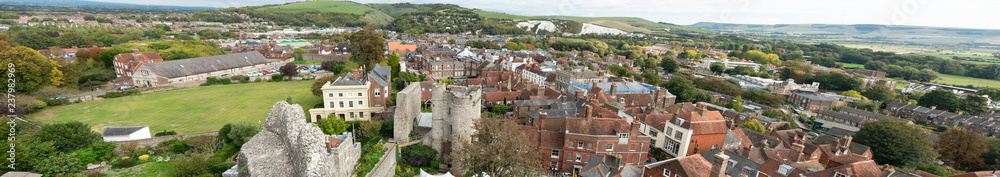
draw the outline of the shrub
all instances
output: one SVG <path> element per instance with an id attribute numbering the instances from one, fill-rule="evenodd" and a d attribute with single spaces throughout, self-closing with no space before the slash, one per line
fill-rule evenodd
<path id="1" fill-rule="evenodd" d="M 248 76 L 238 75 L 237 76 L 233 76 L 230 78 L 233 82 L 234 81 L 241 83 L 245 83 L 250 80 Z"/>
<path id="2" fill-rule="evenodd" d="M 208 136 L 196 136 L 198 137 L 193 137 L 186 140 L 185 144 L 196 149 L 198 153 L 202 152 L 205 152 L 212 151 L 220 147 L 216 137 Z"/>
<path id="3" fill-rule="evenodd" d="M 438 162 L 434 159 L 437 157 L 438 152 L 432 148 L 428 146 L 424 145 L 412 145 L 402 148 L 401 152 L 401 156 L 404 160 L 403 159 L 403 163 L 416 167 L 436 167 Z"/>
<path id="4" fill-rule="evenodd" d="M 212 161 L 226 161 L 231 158 L 238 153 L 240 149 L 231 144 L 230 144 L 215 152 L 211 158 Z"/>
<path id="5" fill-rule="evenodd" d="M 153 136 L 160 137 L 158 136 L 163 136 L 176 135 L 177 133 L 173 130 L 169 131 L 163 130 L 162 132 L 158 132 Z"/>
<path id="6" fill-rule="evenodd" d="M 140 161 L 144 161 L 148 160 L 150 156 L 147 154 L 146 154 L 139 156 L 137 159 Z"/>
<path id="7" fill-rule="evenodd" d="M 232 80 L 228 78 L 224 78 L 226 79 L 221 79 L 220 83 L 224 85 L 227 84 L 231 84 L 232 82 Z"/>
<path id="8" fill-rule="evenodd" d="M 57 154 L 41 159 L 35 162 L 34 167 L 36 171 L 49 176 L 53 176 L 62 173 L 74 173 L 80 170 L 84 167 L 80 160 L 74 156 L 70 154 L 61 153 L 57 153 Z"/>
<path id="9" fill-rule="evenodd" d="M 113 160 L 109 163 L 111 164 L 113 168 L 126 168 L 131 167 L 137 165 L 137 162 L 135 158 L 130 158 L 127 156 L 120 159 Z"/>
<path id="10" fill-rule="evenodd" d="M 105 98 L 115 98 L 127 96 L 136 94 L 140 93 L 139 90 L 134 89 L 132 90 L 123 91 L 117 92 L 107 92 L 106 94 L 98 96 L 98 97 Z"/>
<path id="11" fill-rule="evenodd" d="M 257 78 L 253 81 L 256 82 L 262 82 L 262 78 Z"/>
<path id="12" fill-rule="evenodd" d="M 209 168 L 211 165 L 207 159 L 205 154 L 193 154 L 188 157 L 181 158 L 174 163 L 174 174 L 177 176 L 196 176 L 207 173 L 209 172 Z"/>
<path id="13" fill-rule="evenodd" d="M 331 135 L 337 135 L 347 131 L 347 127 L 349 126 L 344 120 L 336 117 L 331 117 L 326 119 L 322 119 L 314 124 L 322 130 L 324 134 Z"/>
<path id="14" fill-rule="evenodd" d="M 86 173 L 86 176 L 89 177 L 102 177 L 106 176 L 106 175 L 98 171 L 93 171 Z"/>
<path id="15" fill-rule="evenodd" d="M 82 103 L 82 100 L 78 100 L 80 99 L 76 100 L 72 103 Z"/>
<path id="16" fill-rule="evenodd" d="M 219 131 L 217 137 L 217 139 L 225 143 L 231 143 L 232 139 L 228 138 L 228 134 L 230 131 L 232 127 L 232 123 L 227 123 L 229 124 L 225 124 Z"/>
<path id="17" fill-rule="evenodd" d="M 220 81 L 216 78 L 214 77 L 210 77 L 208 78 L 207 78 L 205 83 L 209 85 L 218 84 L 219 82 Z"/>
<path id="18" fill-rule="evenodd" d="M 381 136 L 382 121 L 363 121 L 360 125 L 357 136 L 361 139 L 369 139 L 379 137 Z"/>
<path id="19" fill-rule="evenodd" d="M 226 171 L 236 164 L 235 162 L 219 162 L 209 161 L 211 162 L 211 166 L 209 170 L 210 173 L 215 174 L 220 174 Z"/>
<path id="20" fill-rule="evenodd" d="M 58 106 L 63 104 L 64 102 L 62 100 L 54 99 L 52 100 L 46 100 L 45 102 L 47 106 Z"/>
<path id="21" fill-rule="evenodd" d="M 246 120 L 242 120 L 231 124 L 232 126 L 228 133 L 227 138 L 231 139 L 231 143 L 238 147 L 240 147 L 249 140 L 261 130 L 261 127 L 255 123 Z"/>
<path id="22" fill-rule="evenodd" d="M 283 81 L 284 77 L 282 74 L 273 74 L 271 77 L 271 81 L 274 82 L 278 82 Z"/>

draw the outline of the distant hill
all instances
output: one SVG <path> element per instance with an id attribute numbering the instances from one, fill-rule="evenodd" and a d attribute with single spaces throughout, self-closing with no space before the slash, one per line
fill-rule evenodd
<path id="1" fill-rule="evenodd" d="M 31 5 L 54 6 L 84 7 L 99 8 L 118 8 L 141 9 L 160 9 L 183 10 L 191 11 L 209 9 L 218 9 L 220 8 L 208 7 L 175 6 L 159 5 L 150 5 L 134 4 L 124 3 L 104 2 L 80 0 L 0 0 L 0 4 L 19 5 Z"/>
<path id="2" fill-rule="evenodd" d="M 1000 44 L 1000 30 L 935 27 L 886 25 L 868 24 L 842 25 L 832 24 L 781 24 L 771 25 L 749 24 L 735 24 L 704 22 L 700 22 L 686 27 L 714 30 L 722 32 L 768 34 L 777 34 L 807 36 L 812 36 L 817 39 L 839 39 L 854 38 L 850 40 L 867 40 L 890 41 L 953 45 L 961 43 L 977 43 Z"/>
<path id="3" fill-rule="evenodd" d="M 376 3 L 371 3 L 365 4 L 346 1 L 308 1 L 304 2 L 294 2 L 281 5 L 275 5 L 258 8 L 258 10 L 268 10 L 274 12 L 292 13 L 314 11 L 343 13 L 361 15 L 364 20 L 383 26 L 387 25 L 400 16 L 407 13 L 432 10 L 433 11 L 444 11 L 448 9 L 470 10 L 484 18 L 519 21 L 530 20 L 563 20 L 572 21 L 580 23 L 588 23 L 601 26 L 613 28 L 628 32 L 652 34 L 655 33 L 665 33 L 668 28 L 673 32 L 683 32 L 687 31 L 701 33 L 715 33 L 714 31 L 668 24 L 652 22 L 641 18 L 631 17 L 582 17 L 560 16 L 527 16 L 495 12 L 464 8 L 456 5 L 448 4 L 421 4 L 399 3 L 394 4 Z M 561 31 L 579 31 L 579 25 L 568 25 L 576 28 L 568 29 L 561 29 Z"/>

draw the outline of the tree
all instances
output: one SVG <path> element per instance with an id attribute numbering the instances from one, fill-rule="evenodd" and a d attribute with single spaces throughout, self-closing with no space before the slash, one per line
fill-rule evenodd
<path id="1" fill-rule="evenodd" d="M 779 107 L 785 102 L 785 98 L 783 96 L 770 93 L 766 91 L 762 90 L 752 89 L 748 89 L 741 94 L 742 98 L 757 103 L 772 107 Z"/>
<path id="2" fill-rule="evenodd" d="M 995 168 L 1000 165 L 1000 139 L 989 137 L 984 138 L 986 147 L 987 146 L 988 150 L 981 155 L 981 157 L 985 163 L 990 169 Z"/>
<path id="3" fill-rule="evenodd" d="M 222 38 L 222 36 L 218 31 L 210 29 L 205 29 L 197 32 L 198 36 L 209 39 L 218 39 Z"/>
<path id="4" fill-rule="evenodd" d="M 303 55 L 307 53 L 304 48 L 295 48 L 293 51 L 293 55 L 295 58 L 295 60 L 300 61 L 304 60 Z"/>
<path id="5" fill-rule="evenodd" d="M 237 147 L 241 147 L 245 143 L 249 141 L 252 137 L 261 131 L 261 127 L 255 123 L 246 120 L 242 120 L 232 123 L 230 123 L 231 127 L 226 137 L 232 141 L 230 142 Z"/>
<path id="6" fill-rule="evenodd" d="M 945 110 L 955 112 L 957 112 L 962 105 L 962 101 L 953 93 L 949 91 L 941 89 L 937 89 L 923 95 L 918 101 L 918 105 L 926 107 L 930 107 L 934 106 L 937 109 Z"/>
<path id="7" fill-rule="evenodd" d="M 492 113 L 496 114 L 497 115 L 502 115 L 507 113 L 508 112 L 508 108 L 507 106 L 503 104 L 499 104 L 499 105 L 492 106 L 490 109 Z"/>
<path id="8" fill-rule="evenodd" d="M 474 127 L 476 130 L 472 136 L 472 140 L 460 140 L 462 145 L 452 152 L 452 156 L 458 164 L 460 164 L 458 171 L 465 172 L 466 176 L 471 176 L 474 174 L 483 174 L 491 176 L 540 176 L 540 161 L 536 155 L 526 155 L 529 154 L 537 154 L 537 147 L 531 147 L 526 135 L 519 130 L 517 123 L 505 119 L 489 117 L 479 118 Z"/>
<path id="9" fill-rule="evenodd" d="M 881 164 L 889 164 L 905 168 L 912 168 L 922 164 L 929 163 L 934 159 L 936 155 L 933 149 L 933 142 L 930 141 L 929 136 L 921 127 L 894 120 L 882 120 L 867 123 L 861 127 L 859 131 L 855 133 L 854 140 L 855 142 L 866 145 L 870 147 L 873 155 L 872 159 Z"/>
<path id="10" fill-rule="evenodd" d="M 0 67 L 4 72 L 12 70 L 15 71 L 14 78 L 17 84 L 9 83 L 9 79 L 3 79 L 0 84 L 4 90 L 9 90 L 8 85 L 15 85 L 14 91 L 25 93 L 31 93 L 43 87 L 50 86 L 57 86 L 61 85 L 63 75 L 62 71 L 58 70 L 59 65 L 54 61 L 40 54 L 33 49 L 22 46 L 13 47 L 5 41 L 0 41 L 0 62 L 4 63 Z"/>
<path id="11" fill-rule="evenodd" d="M 1000 101 L 1000 87 L 986 87 L 978 90 L 977 94 L 987 96 L 992 100 L 995 101 Z"/>
<path id="12" fill-rule="evenodd" d="M 326 76 L 318 78 L 311 87 L 311 92 L 313 95 L 322 97 L 322 89 L 321 89 L 326 83 L 335 81 L 338 77 L 339 76 L 333 75 L 329 75 L 331 76 Z"/>
<path id="13" fill-rule="evenodd" d="M 399 55 L 395 52 L 392 52 L 387 58 L 387 62 L 388 64 L 392 69 L 390 73 L 392 76 L 396 76 L 401 69 L 399 63 L 400 63 L 400 59 Z"/>
<path id="14" fill-rule="evenodd" d="M 958 129 L 951 129 L 941 134 L 937 143 L 937 151 L 941 156 L 941 158 L 948 159 L 954 161 L 953 168 L 965 170 L 974 170 L 983 168 L 985 165 L 983 159 L 979 156 L 988 151 L 988 149 L 983 136 L 977 133 L 971 131 Z"/>
<path id="15" fill-rule="evenodd" d="M 338 117 L 332 114 L 326 119 L 321 119 L 314 124 L 322 130 L 324 134 L 331 135 L 338 135 L 347 132 L 348 128 L 350 125 L 346 123 L 343 119 Z"/>
<path id="16" fill-rule="evenodd" d="M 896 100 L 896 92 L 892 89 L 886 86 L 877 84 L 862 90 L 861 95 L 869 99 L 874 100 L 880 101 L 883 103 L 888 103 Z"/>
<path id="17" fill-rule="evenodd" d="M 158 28 L 155 28 L 151 29 L 143 31 L 143 37 L 145 37 L 149 39 L 160 39 L 166 32 L 163 30 Z"/>
<path id="18" fill-rule="evenodd" d="M 739 125 L 740 128 L 746 128 L 763 133 L 767 134 L 767 128 L 759 122 L 755 120 L 750 120 L 744 122 Z"/>
<path id="19" fill-rule="evenodd" d="M 364 140 L 372 139 L 373 138 L 377 138 L 381 136 L 381 130 L 383 122 L 379 121 L 362 121 L 356 131 L 357 131 L 357 135 L 359 139 Z"/>
<path id="20" fill-rule="evenodd" d="M 43 174 L 50 176 L 57 176 L 63 173 L 74 173 L 80 171 L 84 166 L 77 157 L 71 154 L 65 153 L 56 153 L 55 155 L 43 158 L 39 160 L 33 165 L 35 170 Z"/>
<path id="21" fill-rule="evenodd" d="M 725 72 L 726 70 L 725 64 L 724 64 L 720 62 L 715 62 L 710 64 L 710 71 L 711 71 L 715 74 L 719 74 Z"/>
<path id="22" fill-rule="evenodd" d="M 282 66 L 279 68 L 279 72 L 284 76 L 291 78 L 299 74 L 298 71 L 298 66 L 294 64 L 288 63 L 287 64 Z"/>
<path id="23" fill-rule="evenodd" d="M 174 170 L 175 175 L 180 176 L 188 177 L 199 176 L 199 175 L 209 173 L 209 167 L 213 165 L 208 159 L 207 155 L 200 153 L 192 154 L 187 157 L 183 157 L 178 160 L 173 164 Z"/>
<path id="24" fill-rule="evenodd" d="M 875 71 L 881 70 L 887 66 L 884 62 L 878 61 L 872 61 L 864 64 L 864 68 L 866 69 L 873 70 L 877 70 Z"/>
<path id="25" fill-rule="evenodd" d="M 382 62 L 385 51 L 384 45 L 385 42 L 380 33 L 375 32 L 374 28 L 366 27 L 362 30 L 352 33 L 349 38 L 350 42 L 348 49 L 352 54 L 350 58 L 353 61 L 367 63 L 368 69 L 376 63 Z"/>
<path id="26" fill-rule="evenodd" d="M 41 129 L 32 136 L 43 142 L 51 141 L 56 150 L 63 152 L 68 152 L 76 150 L 99 141 L 101 141 L 101 135 L 90 130 L 90 126 L 80 122 L 75 121 L 71 122 L 50 124 L 43 125 Z"/>
<path id="27" fill-rule="evenodd" d="M 87 47 L 93 45 L 93 42 L 74 32 L 67 32 L 57 38 L 57 43 L 59 47 L 68 48 L 76 46 L 79 47 Z"/>
<path id="28" fill-rule="evenodd" d="M 967 95 L 965 99 L 962 100 L 962 110 L 971 115 L 980 115 L 978 114 L 989 112 L 989 108 L 987 104 L 988 99 L 977 95 Z"/>
<path id="29" fill-rule="evenodd" d="M 669 58 L 665 58 L 660 61 L 660 66 L 665 72 L 670 73 L 676 72 L 678 69 L 678 64 L 675 59 Z"/>
<path id="30" fill-rule="evenodd" d="M 861 98 L 862 96 L 860 92 L 853 90 L 849 90 L 847 91 L 841 92 L 841 95 L 849 97 Z"/>

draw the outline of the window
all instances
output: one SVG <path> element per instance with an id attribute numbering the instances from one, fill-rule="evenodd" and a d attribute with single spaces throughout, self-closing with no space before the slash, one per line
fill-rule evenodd
<path id="1" fill-rule="evenodd" d="M 338 93 L 339 98 L 340 97 L 344 97 L 344 94 L 342 93 Z"/>
<path id="2" fill-rule="evenodd" d="M 348 104 L 350 108 L 353 108 L 354 106 L 354 102 L 350 101 L 348 101 Z"/>
<path id="3" fill-rule="evenodd" d="M 335 102 L 330 102 L 329 105 L 330 108 L 335 108 Z"/>
<path id="4" fill-rule="evenodd" d="M 651 130 L 650 132 L 650 136 L 655 138 L 656 137 L 658 136 L 658 131 L 656 130 Z"/>
<path id="5" fill-rule="evenodd" d="M 363 96 L 363 92 L 358 92 L 357 95 L 358 97 L 362 97 Z"/>
<path id="6" fill-rule="evenodd" d="M 712 145 L 711 150 L 713 150 L 717 149 L 717 145 Z"/>
<path id="7" fill-rule="evenodd" d="M 814 159 L 818 158 L 819 154 L 820 153 L 815 153 L 817 154 L 813 154 L 812 158 Z"/>
<path id="8" fill-rule="evenodd" d="M 143 70 L 142 72 L 144 76 L 148 76 L 148 70 Z"/>
<path id="9" fill-rule="evenodd" d="M 550 168 L 557 169 L 558 167 L 558 162 L 556 161 L 551 161 L 550 164 Z"/>
<path id="10" fill-rule="evenodd" d="M 354 112 L 350 112 L 349 114 L 351 118 L 355 118 L 355 113 Z"/>
<path id="11" fill-rule="evenodd" d="M 682 132 L 678 130 L 675 134 L 674 138 L 677 140 L 682 140 L 683 136 L 683 133 Z"/>
<path id="12" fill-rule="evenodd" d="M 671 141 L 667 140 L 669 141 L 665 141 L 664 149 L 668 152 L 676 155 L 678 153 L 678 149 L 679 145 L 677 142 Z"/>
<path id="13" fill-rule="evenodd" d="M 573 146 L 574 142 L 573 141 L 569 141 L 569 143 L 567 143 L 568 147 L 571 148 Z"/>
<path id="14" fill-rule="evenodd" d="M 785 164 L 781 165 L 780 164 L 778 171 L 777 169 L 777 173 L 778 173 L 784 176 L 788 176 L 788 175 L 793 169 L 794 168 L 788 165 L 783 165 Z"/>
<path id="15" fill-rule="evenodd" d="M 584 147 L 584 143 L 582 142 L 578 142 L 577 147 L 578 149 L 582 149 Z"/>
<path id="16" fill-rule="evenodd" d="M 667 130 L 663 133 L 667 133 L 666 134 L 667 137 L 671 136 L 672 132 L 674 131 L 672 127 L 667 127 Z"/>
<path id="17" fill-rule="evenodd" d="M 593 143 L 588 143 L 586 147 L 587 147 L 588 150 L 592 149 L 593 145 Z"/>
<path id="18" fill-rule="evenodd" d="M 328 97 L 332 97 L 330 98 L 334 97 L 334 94 L 333 93 L 328 93 Z"/>
<path id="19" fill-rule="evenodd" d="M 551 157 L 556 158 L 560 157 L 559 156 L 559 152 L 561 151 L 557 150 L 552 150 L 551 155 Z"/>
<path id="20" fill-rule="evenodd" d="M 344 102 L 343 101 L 339 101 L 339 106 L 340 108 L 344 108 Z"/>
<path id="21" fill-rule="evenodd" d="M 365 117 L 365 113 L 363 112 L 359 112 L 359 116 L 360 118 L 364 118 Z"/>
<path id="22" fill-rule="evenodd" d="M 606 150 L 609 151 L 613 151 L 613 144 L 609 143 L 607 144 L 606 145 Z"/>
<path id="23" fill-rule="evenodd" d="M 576 162 L 580 162 L 582 159 L 582 154 L 577 153 L 576 156 L 575 160 Z"/>
<path id="24" fill-rule="evenodd" d="M 732 159 L 730 159 L 729 162 L 727 169 L 730 168 L 734 167 L 738 162 Z M 744 173 L 742 174 L 746 174 L 748 173 Z"/>
<path id="25" fill-rule="evenodd" d="M 835 172 L 834 177 L 849 177 L 848 175 L 837 172 Z"/>
<path id="26" fill-rule="evenodd" d="M 380 90 L 381 89 L 375 89 L 375 94 L 376 96 L 380 96 L 381 95 Z"/>
<path id="27" fill-rule="evenodd" d="M 358 102 L 358 106 L 359 108 L 364 107 L 363 105 L 363 101 L 359 100 L 360 101 L 356 101 Z"/>
<path id="28" fill-rule="evenodd" d="M 663 176 L 668 177 L 669 177 L 671 173 L 672 172 L 666 169 L 663 169 Z"/>

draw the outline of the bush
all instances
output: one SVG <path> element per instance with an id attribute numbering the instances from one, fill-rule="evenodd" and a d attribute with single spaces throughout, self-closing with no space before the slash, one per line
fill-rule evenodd
<path id="1" fill-rule="evenodd" d="M 111 164 L 113 168 L 126 168 L 131 167 L 137 165 L 137 162 L 135 158 L 130 158 L 127 156 L 119 159 L 113 160 L 109 163 Z"/>
<path id="2" fill-rule="evenodd" d="M 382 122 L 380 121 L 364 121 L 362 122 L 361 122 L 360 126 L 357 132 L 357 136 L 361 139 L 370 139 L 380 137 L 381 135 Z"/>
<path id="3" fill-rule="evenodd" d="M 231 124 L 232 126 L 228 133 L 227 138 L 231 139 L 231 143 L 238 147 L 240 147 L 249 140 L 261 130 L 261 127 L 255 123 L 249 122 L 251 121 L 242 120 Z"/>
<path id="4" fill-rule="evenodd" d="M 342 119 L 335 117 L 330 117 L 326 119 L 322 119 L 317 122 L 313 123 L 322 130 L 324 134 L 331 135 L 338 135 L 344 133 L 342 132 L 346 132 L 349 125 Z"/>
<path id="5" fill-rule="evenodd" d="M 220 81 L 216 78 L 214 77 L 211 77 L 207 78 L 205 83 L 209 85 L 212 85 L 220 83 L 218 82 Z"/>
<path id="6" fill-rule="evenodd" d="M 198 137 L 193 137 L 186 140 L 185 143 L 186 144 L 191 147 L 195 148 L 199 153 L 203 152 L 207 152 L 215 150 L 220 147 L 216 137 L 208 136 L 196 136 Z"/>
<path id="7" fill-rule="evenodd" d="M 140 161 L 144 161 L 148 160 L 150 156 L 147 154 L 146 154 L 139 156 L 137 159 Z"/>
<path id="8" fill-rule="evenodd" d="M 217 137 L 217 139 L 223 142 L 224 143 L 231 143 L 232 139 L 228 138 L 228 134 L 230 131 L 232 127 L 232 123 L 228 123 L 230 124 L 225 124 L 219 131 Z"/>
<path id="9" fill-rule="evenodd" d="M 209 168 L 211 165 L 208 160 L 204 154 L 193 154 L 188 157 L 185 157 L 178 160 L 173 164 L 174 168 L 174 174 L 177 176 L 196 176 L 207 173 L 209 172 Z"/>
<path id="10" fill-rule="evenodd" d="M 257 78 L 253 81 L 256 82 L 262 82 L 263 81 L 262 78 Z"/>
<path id="11" fill-rule="evenodd" d="M 53 155 L 34 162 L 34 170 L 48 176 L 54 176 L 60 173 L 74 173 L 80 170 L 84 167 L 80 160 L 71 154 L 59 153 L 54 155 Z"/>
<path id="12" fill-rule="evenodd" d="M 233 158 L 239 151 L 240 149 L 238 148 L 234 145 L 230 144 L 215 152 L 211 158 L 212 161 L 226 161 Z"/>
<path id="13" fill-rule="evenodd" d="M 274 82 L 278 82 L 283 81 L 284 77 L 282 74 L 273 74 L 271 77 L 271 81 Z"/>
<path id="14" fill-rule="evenodd" d="M 173 130 L 169 131 L 164 130 L 161 132 L 157 132 L 154 136 L 158 137 L 163 136 L 167 136 L 174 135 L 178 134 Z"/>
<path id="15" fill-rule="evenodd" d="M 54 99 L 52 100 L 46 100 L 45 102 L 47 106 L 58 106 L 63 104 L 64 102 L 62 100 Z"/>
<path id="16" fill-rule="evenodd" d="M 82 100 L 78 100 L 80 99 L 76 100 L 72 103 L 82 103 Z"/>
<path id="17" fill-rule="evenodd" d="M 432 148 L 428 146 L 424 145 L 413 145 L 402 148 L 401 152 L 401 157 L 404 159 L 403 162 L 405 164 L 416 167 L 436 167 L 438 162 L 434 159 L 437 157 L 438 152 Z"/>
<path id="18" fill-rule="evenodd" d="M 233 76 L 230 78 L 233 82 L 234 81 L 241 83 L 247 83 L 249 81 L 249 77 L 248 76 L 238 75 L 237 76 Z"/>
<path id="19" fill-rule="evenodd" d="M 220 83 L 224 85 L 227 84 L 231 84 L 232 82 L 232 80 L 228 78 L 224 78 L 226 79 L 221 79 Z"/>
<path id="20" fill-rule="evenodd" d="M 116 98 L 121 97 L 128 96 L 140 93 L 139 90 L 133 89 L 131 90 L 129 90 L 117 92 L 107 92 L 106 94 L 98 96 L 98 97 L 105 98 Z"/>

